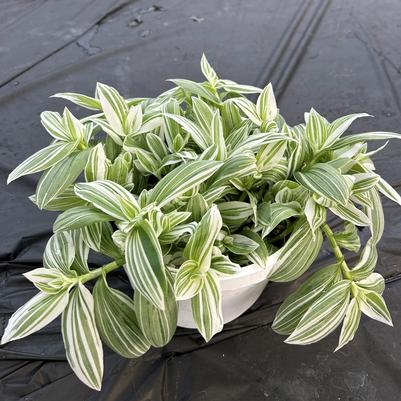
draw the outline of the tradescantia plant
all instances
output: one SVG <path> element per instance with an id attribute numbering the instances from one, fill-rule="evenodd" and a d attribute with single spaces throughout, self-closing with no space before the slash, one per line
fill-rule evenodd
<path id="1" fill-rule="evenodd" d="M 401 137 L 397 133 L 377 132 L 344 135 L 353 121 L 368 114 L 352 114 L 329 122 L 314 109 L 305 114 L 305 123 L 290 127 L 278 111 L 271 83 L 262 90 L 219 78 L 203 55 L 200 67 L 207 81 L 198 83 L 183 79 L 171 80 L 176 86 L 156 98 L 124 99 L 114 88 L 98 83 L 94 97 L 73 93 L 54 94 L 94 112 L 80 120 L 66 108 L 62 114 L 45 110 L 41 115 L 42 125 L 53 138 L 51 144 L 27 159 L 10 174 L 9 182 L 27 174 L 44 171 L 32 200 L 40 209 L 62 211 L 54 223 L 54 233 L 44 251 L 43 266 L 24 274 L 40 292 L 13 314 L 3 335 L 2 344 L 28 336 L 61 315 L 63 336 L 68 362 L 81 381 L 95 389 L 100 389 L 103 371 L 102 343 L 126 358 L 140 357 L 152 346 L 161 347 L 170 341 L 176 329 L 179 300 L 191 299 L 194 321 L 206 341 L 223 328 L 219 277 L 235 274 L 245 265 L 257 264 L 272 282 L 294 281 L 309 269 L 327 238 L 336 259 L 334 263 L 315 272 L 282 304 L 273 323 L 275 332 L 288 336 L 287 344 L 310 344 L 326 336 L 342 323 L 338 349 L 353 339 L 362 314 L 391 325 L 391 318 L 382 295 L 385 286 L 383 277 L 374 271 L 377 259 L 377 244 L 382 235 L 384 224 L 380 193 L 401 205 L 400 195 L 376 173 L 371 157 L 378 150 L 368 151 L 366 142 Z M 122 267 L 135 291 L 133 297 L 109 286 L 108 274 Z M 350 266 L 342 251 L 359 252 L 361 245 L 357 227 L 366 227 L 371 236 L 361 249 L 359 262 Z M 90 268 L 87 261 L 90 249 L 112 259 L 100 268 Z M 331 213 L 342 220 L 342 227 L 334 232 L 326 221 Z M 244 95 L 258 93 L 256 105 Z"/>

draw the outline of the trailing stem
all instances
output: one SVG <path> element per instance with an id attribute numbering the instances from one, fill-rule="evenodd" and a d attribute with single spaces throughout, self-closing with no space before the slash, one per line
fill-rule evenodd
<path id="1" fill-rule="evenodd" d="M 326 236 L 329 242 L 337 261 L 338 262 L 340 266 L 342 271 L 343 277 L 347 279 L 352 280 L 352 276 L 351 275 L 350 270 L 346 262 L 343 254 L 335 239 L 334 234 L 330 227 L 329 227 L 327 223 L 322 224 L 322 229 Z"/>
<path id="2" fill-rule="evenodd" d="M 120 267 L 125 263 L 125 259 L 119 259 L 104 265 L 85 274 L 79 277 L 79 282 L 84 283 L 100 276 L 103 274 L 106 274 Z"/>

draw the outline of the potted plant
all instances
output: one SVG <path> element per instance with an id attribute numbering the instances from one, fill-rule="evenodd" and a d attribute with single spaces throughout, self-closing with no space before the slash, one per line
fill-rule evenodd
<path id="1" fill-rule="evenodd" d="M 273 330 L 287 336 L 286 343 L 310 344 L 326 336 L 342 323 L 338 349 L 353 338 L 362 314 L 391 325 L 391 319 L 382 295 L 385 286 L 383 277 L 374 271 L 377 258 L 376 246 L 382 235 L 384 223 L 380 192 L 401 205 L 399 194 L 376 173 L 371 156 L 380 149 L 368 151 L 366 142 L 401 137 L 397 133 L 377 132 L 344 135 L 353 121 L 368 114 L 352 114 L 329 122 L 314 109 L 305 114 L 305 123 L 290 127 L 279 112 L 270 83 L 263 90 L 219 78 L 203 55 L 200 67 L 207 81 L 198 83 L 183 79 L 172 80 L 176 87 L 155 98 L 124 99 L 113 87 L 98 83 L 94 97 L 73 93 L 54 94 L 94 112 L 80 120 L 66 108 L 62 114 L 45 110 L 41 115 L 42 125 L 53 138 L 51 144 L 27 159 L 9 175 L 10 182 L 24 175 L 43 171 L 35 193 L 30 198 L 40 209 L 61 211 L 54 224 L 54 232 L 44 251 L 43 266 L 24 274 L 40 292 L 13 314 L 2 338 L 2 344 L 24 337 L 40 329 L 60 315 L 67 358 L 78 378 L 92 388 L 100 390 L 103 371 L 103 343 L 124 357 L 139 357 L 151 347 L 162 347 L 173 337 L 177 324 L 197 328 L 206 341 L 221 330 L 224 322 L 237 317 L 255 301 L 268 281 L 285 282 L 297 279 L 311 267 L 326 237 L 337 260 L 313 273 L 282 304 L 273 323 Z M 124 268 L 135 294 L 122 292 L 109 286 L 108 273 Z M 358 252 L 361 247 L 357 226 L 370 230 L 370 238 L 362 247 L 359 262 L 351 266 L 344 257 L 343 250 Z M 99 268 L 90 268 L 87 260 L 90 249 L 112 259 Z M 330 213 L 342 219 L 342 226 L 335 232 L 326 221 Z M 244 95 L 258 93 L 256 105 Z"/>

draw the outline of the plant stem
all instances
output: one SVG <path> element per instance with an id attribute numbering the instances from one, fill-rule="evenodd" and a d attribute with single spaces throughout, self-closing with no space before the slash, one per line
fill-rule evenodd
<path id="1" fill-rule="evenodd" d="M 326 236 L 329 242 L 335 256 L 340 266 L 342 271 L 343 277 L 349 280 L 353 280 L 351 275 L 350 270 L 346 262 L 343 254 L 334 237 L 334 234 L 330 227 L 329 227 L 327 223 L 322 224 L 322 229 Z"/>
<path id="2" fill-rule="evenodd" d="M 100 276 L 103 274 L 106 274 L 120 267 L 125 263 L 125 259 L 119 259 L 104 265 L 85 274 L 79 277 L 79 282 L 84 283 Z"/>

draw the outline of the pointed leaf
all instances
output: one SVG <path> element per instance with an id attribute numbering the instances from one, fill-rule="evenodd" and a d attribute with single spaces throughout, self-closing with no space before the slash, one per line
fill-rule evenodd
<path id="1" fill-rule="evenodd" d="M 134 289 L 138 291 L 155 306 L 163 310 L 166 302 L 166 274 L 161 247 L 155 232 L 153 228 L 147 220 L 143 220 L 128 234 L 125 247 L 126 259 L 126 272 Z"/>
<path id="2" fill-rule="evenodd" d="M 208 270 L 205 275 L 204 284 L 200 292 L 196 296 L 192 298 L 192 311 L 194 320 L 197 328 L 207 343 L 216 333 L 221 331 L 223 327 L 223 320 L 221 306 L 221 293 L 219 280 L 217 275 L 213 270 Z"/>
<path id="3" fill-rule="evenodd" d="M 79 379 L 88 386 L 96 390 L 100 390 L 103 373 L 103 348 L 95 322 L 93 296 L 84 285 L 80 284 L 71 292 L 68 304 L 63 313 L 62 318 L 62 333 L 68 361 L 72 369 Z"/>
<path id="4" fill-rule="evenodd" d="M 41 329 L 51 322 L 60 315 L 66 306 L 68 301 L 68 289 L 54 294 L 47 294 L 43 292 L 40 292 L 32 298 L 25 304 L 18 309 L 11 317 L 5 330 L 1 341 L 1 345 L 27 336 Z"/>
<path id="5" fill-rule="evenodd" d="M 126 358 L 135 358 L 141 356 L 149 349 L 150 345 L 140 330 L 136 317 L 134 305 L 134 301 L 122 292 L 108 286 L 105 276 L 101 276 L 97 281 L 93 291 L 95 317 L 96 325 L 99 331 L 101 339 L 106 343 L 109 348 Z"/>

